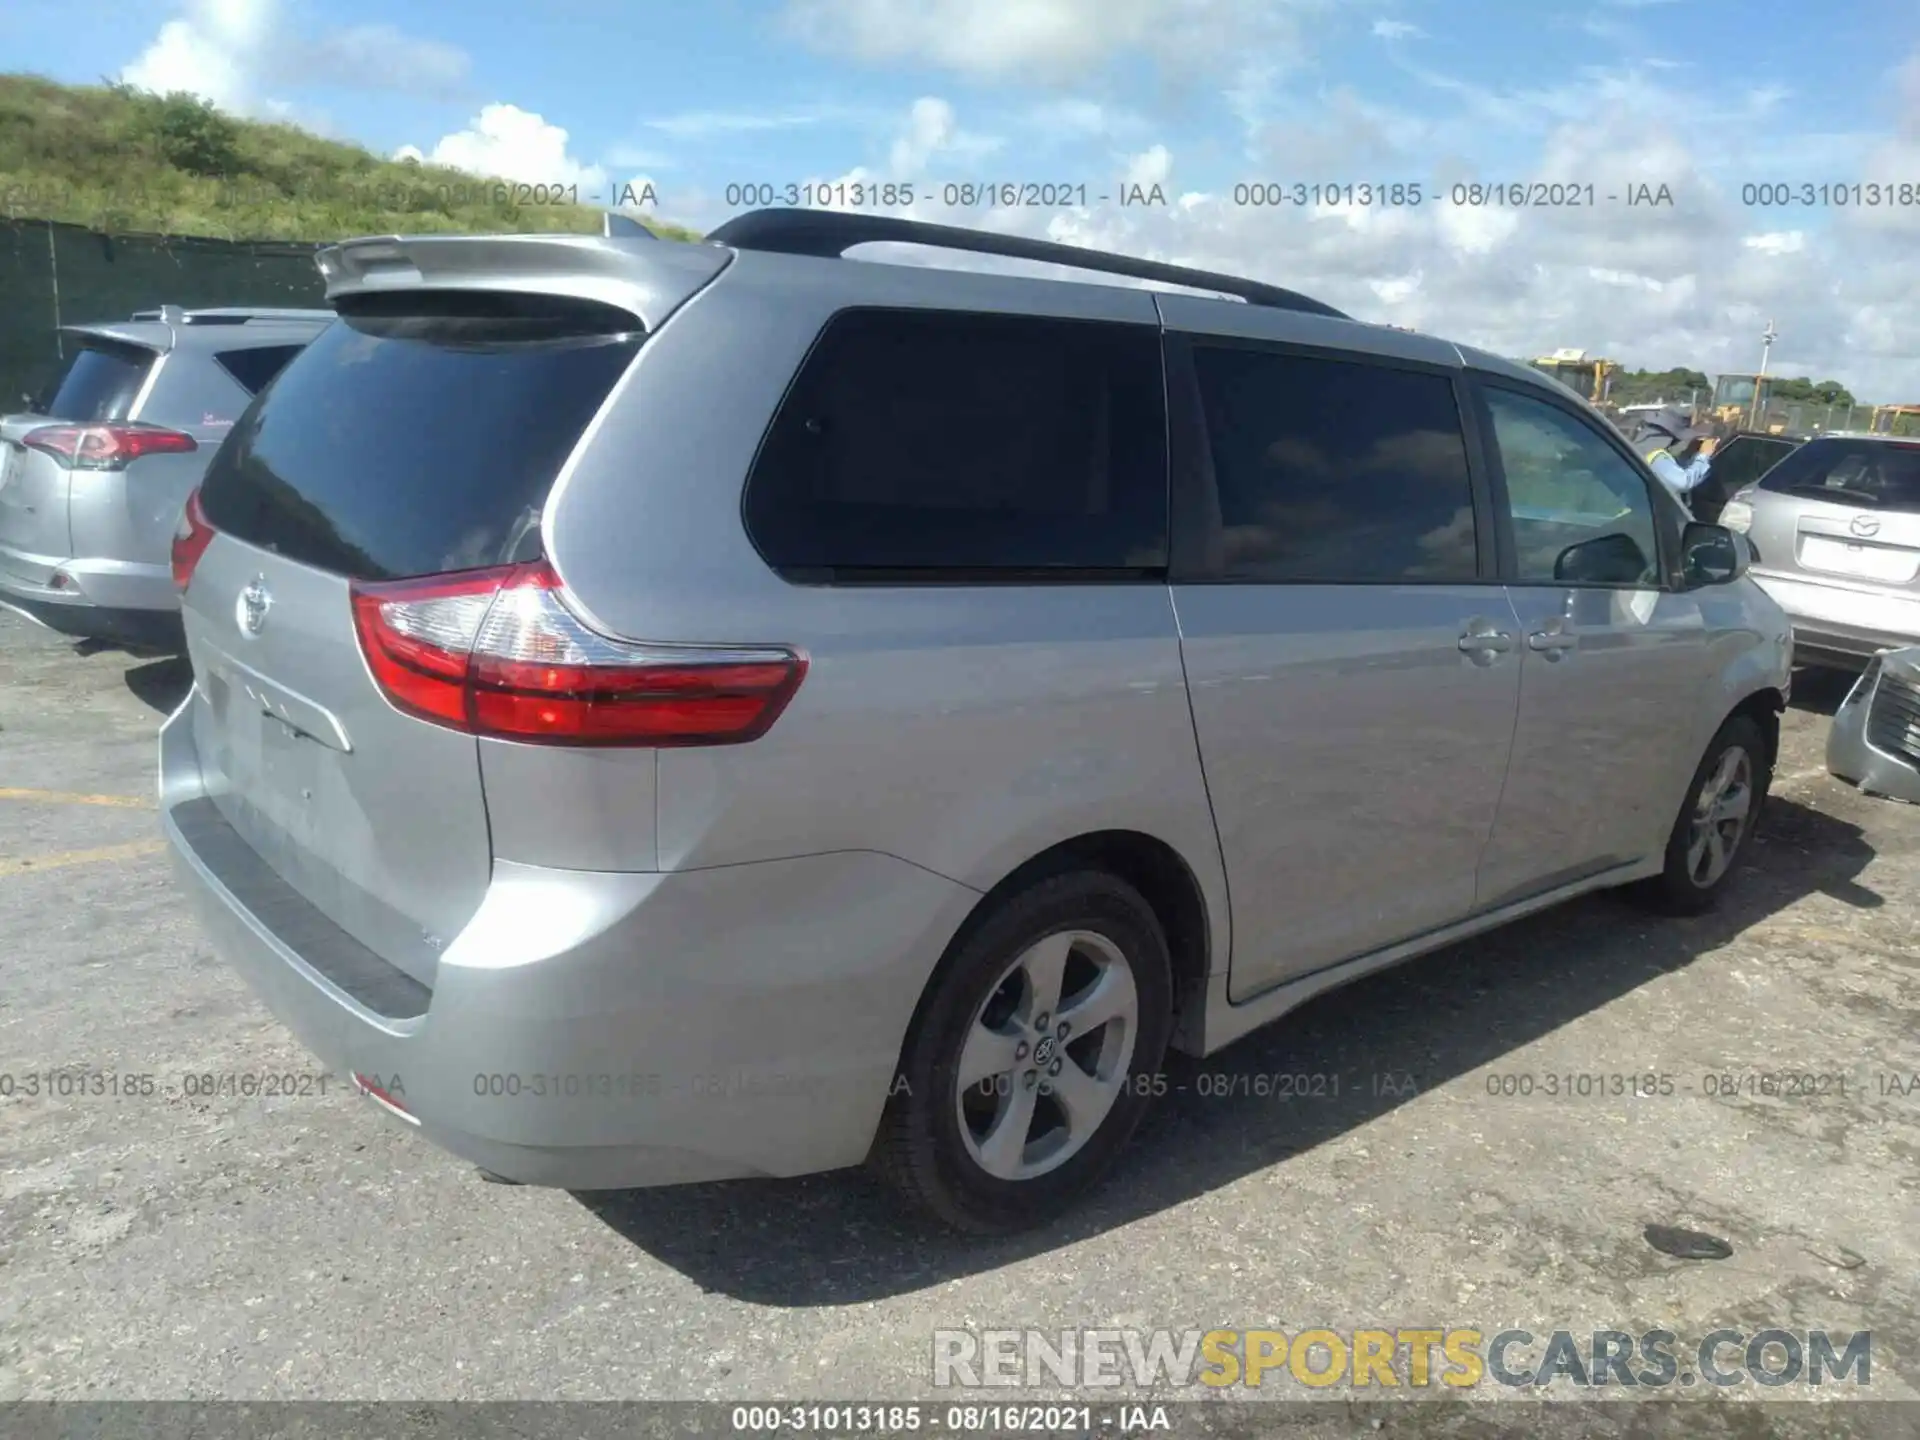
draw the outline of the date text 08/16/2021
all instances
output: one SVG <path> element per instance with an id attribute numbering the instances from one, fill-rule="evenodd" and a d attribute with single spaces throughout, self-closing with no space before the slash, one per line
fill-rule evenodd
<path id="1" fill-rule="evenodd" d="M 779 207 L 893 210 L 933 204 L 949 209 L 1083 209 L 1098 205 L 1163 208 L 1187 205 L 1194 198 L 1160 183 L 1129 181 L 1094 182 L 1059 179 L 926 182 L 813 181 L 797 182 L 742 181 L 726 184 L 721 199 L 731 209 Z M 1410 208 L 1436 204 L 1467 208 L 1593 208 L 1603 204 L 1671 208 L 1676 200 L 1670 185 L 1639 181 L 1603 187 L 1590 182 L 1459 182 L 1446 187 L 1413 180 L 1241 180 L 1213 199 L 1236 207 L 1260 209 L 1350 207 Z M 622 195 L 615 203 L 631 203 Z"/>

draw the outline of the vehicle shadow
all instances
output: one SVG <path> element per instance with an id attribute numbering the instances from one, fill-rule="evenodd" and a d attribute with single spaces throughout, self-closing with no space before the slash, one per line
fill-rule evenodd
<path id="1" fill-rule="evenodd" d="M 124 674 L 124 682 L 131 693 L 149 707 L 163 715 L 171 714 L 187 696 L 193 683 L 191 664 L 185 656 L 169 656 L 151 659 L 129 668 Z"/>
<path id="2" fill-rule="evenodd" d="M 1821 667 L 1801 667 L 1793 671 L 1791 708 L 1807 713 L 1832 717 L 1858 678 L 1856 673 Z"/>
<path id="3" fill-rule="evenodd" d="M 1589 897 L 1332 992 L 1204 1061 L 1169 1059 L 1169 1093 L 1150 1112 L 1112 1180 L 1070 1216 L 1034 1232 L 988 1240 L 955 1236 L 920 1221 L 861 1170 L 784 1180 L 578 1194 L 580 1202 L 633 1244 L 713 1292 L 776 1306 L 838 1305 L 891 1296 L 1006 1265 L 1186 1202 L 1364 1125 L 1423 1091 L 1478 1069 L 1716 948 L 1811 893 L 1823 893 L 1860 908 L 1879 907 L 1881 898 L 1855 880 L 1874 853 L 1859 828 L 1794 802 L 1775 798 L 1721 907 L 1706 916 L 1677 921 L 1644 913 L 1614 894 Z M 1276 1074 L 1339 1076 L 1337 1094 L 1285 1100 L 1248 1093 L 1254 1077 Z"/>

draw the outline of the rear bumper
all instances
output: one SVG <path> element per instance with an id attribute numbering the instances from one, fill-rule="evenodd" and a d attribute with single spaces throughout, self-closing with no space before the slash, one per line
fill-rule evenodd
<path id="1" fill-rule="evenodd" d="M 663 874 L 566 871 L 499 861 L 483 904 L 442 955 L 431 992 L 357 946 L 260 863 L 234 851 L 200 780 L 188 701 L 160 732 L 161 818 L 179 882 L 194 897 L 213 945 L 311 1051 L 345 1078 L 360 1075 L 442 1148 L 510 1180 L 588 1190 L 815 1171 L 856 1164 L 866 1157 L 891 1085 L 911 1013 L 944 945 L 978 895 L 900 860 L 863 851 Z"/>
<path id="2" fill-rule="evenodd" d="M 167 649 L 184 648 L 177 596 L 167 567 L 100 559 L 61 559 L 28 554 L 0 546 L 0 603 L 64 635 Z"/>
<path id="3" fill-rule="evenodd" d="M 1796 660 L 1859 667 L 1879 651 L 1920 643 L 1920 595 L 1910 596 L 1888 591 L 1828 584 L 1796 576 L 1754 570 L 1753 579 L 1788 613 L 1792 624 Z"/>

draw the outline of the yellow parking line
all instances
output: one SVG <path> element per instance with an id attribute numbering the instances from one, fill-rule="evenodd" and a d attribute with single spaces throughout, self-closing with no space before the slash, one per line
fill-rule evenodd
<path id="1" fill-rule="evenodd" d="M 150 798 L 22 788 L 0 787 L 0 800 L 36 801 L 47 803 L 94 805 L 127 808 L 152 808 L 155 802 Z"/>
<path id="2" fill-rule="evenodd" d="M 29 858 L 0 858 L 0 878 L 18 874 L 37 872 L 71 865 L 132 858 L 157 852 L 163 848 L 159 839 L 95 848 L 51 853 Z"/>

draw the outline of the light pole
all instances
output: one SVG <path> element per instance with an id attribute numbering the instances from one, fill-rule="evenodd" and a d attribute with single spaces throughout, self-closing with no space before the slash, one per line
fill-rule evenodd
<path id="1" fill-rule="evenodd" d="M 1771 318 L 1762 337 L 1763 343 L 1763 357 L 1756 383 L 1749 426 L 1750 431 L 1760 429 L 1759 418 L 1762 412 L 1762 397 L 1769 364 L 1772 345 L 1778 337 Z"/>

